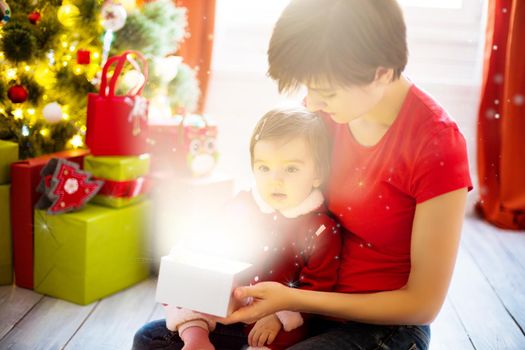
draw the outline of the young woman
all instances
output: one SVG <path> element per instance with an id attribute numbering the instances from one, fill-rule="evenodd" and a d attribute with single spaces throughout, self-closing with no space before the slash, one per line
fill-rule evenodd
<path id="1" fill-rule="evenodd" d="M 427 349 L 430 338 L 429 324 L 434 320 L 444 301 L 452 274 L 459 243 L 467 192 L 472 187 L 468 169 L 466 143 L 456 124 L 432 98 L 402 75 L 407 61 L 406 30 L 402 12 L 395 0 L 293 0 L 285 10 L 276 24 L 269 46 L 269 75 L 277 81 L 280 91 L 306 85 L 308 92 L 306 104 L 309 109 L 323 114 L 333 133 L 332 173 L 326 195 L 330 211 L 335 214 L 346 230 L 336 292 L 303 291 L 270 282 L 237 289 L 235 293 L 238 298 L 254 297 L 253 305 L 240 309 L 222 322 L 227 323 L 250 322 L 282 309 L 313 313 L 333 318 L 321 318 L 311 332 L 313 336 L 290 349 L 352 349 L 356 348 Z"/>
<path id="2" fill-rule="evenodd" d="M 310 331 L 311 337 L 289 348 L 294 350 L 315 349 L 427 349 L 430 339 L 429 325 L 438 314 L 446 295 L 454 266 L 459 243 L 467 193 L 472 187 L 469 174 L 465 140 L 453 119 L 427 94 L 402 75 L 407 62 L 406 29 L 402 13 L 396 0 L 292 0 L 276 23 L 269 47 L 269 75 L 276 80 L 281 91 L 304 85 L 308 88 L 306 107 L 323 115 L 332 132 L 333 138 L 332 170 L 326 192 L 329 209 L 339 219 L 345 230 L 336 292 L 320 292 L 294 289 L 274 282 L 264 282 L 251 287 L 240 287 L 234 294 L 240 298 L 252 296 L 255 302 L 221 321 L 227 325 L 239 322 L 254 322 L 279 310 L 301 311 L 321 315 Z M 221 349 L 236 349 L 226 344 L 232 338 L 229 326 L 220 329 L 225 345 Z"/>

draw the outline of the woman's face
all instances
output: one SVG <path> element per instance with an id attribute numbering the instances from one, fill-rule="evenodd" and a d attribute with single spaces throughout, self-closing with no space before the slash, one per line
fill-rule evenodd
<path id="1" fill-rule="evenodd" d="M 385 89 L 385 85 L 375 81 L 367 85 L 346 87 L 333 87 L 327 84 L 310 84 L 307 88 L 308 92 L 306 100 L 307 109 L 314 112 L 321 111 L 329 114 L 334 121 L 341 124 L 348 123 L 363 116 L 373 109 L 384 96 Z"/>
<path id="2" fill-rule="evenodd" d="M 314 188 L 320 186 L 321 182 L 316 167 L 315 162 L 310 152 L 306 141 L 302 138 L 296 138 L 289 141 L 275 140 L 261 140 L 255 144 L 253 154 L 254 159 L 253 164 L 253 171 L 257 188 L 259 193 L 266 203 L 276 210 L 289 209 L 295 207 L 305 200 Z"/>

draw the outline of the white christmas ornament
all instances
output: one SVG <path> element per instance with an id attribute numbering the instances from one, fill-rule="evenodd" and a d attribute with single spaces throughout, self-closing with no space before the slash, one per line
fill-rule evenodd
<path id="1" fill-rule="evenodd" d="M 60 105 L 56 102 L 54 102 L 47 104 L 43 109 L 43 115 L 44 119 L 50 123 L 56 123 L 62 120 L 62 110 Z"/>
<path id="2" fill-rule="evenodd" d="M 119 30 L 123 28 L 126 22 L 127 14 L 126 9 L 122 5 L 110 3 L 103 6 L 101 10 L 102 21 L 102 25 L 105 30 L 114 32 Z"/>

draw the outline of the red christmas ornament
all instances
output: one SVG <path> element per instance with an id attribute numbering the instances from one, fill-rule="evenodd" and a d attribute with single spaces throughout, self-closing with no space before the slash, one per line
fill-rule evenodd
<path id="1" fill-rule="evenodd" d="M 101 189 L 103 182 L 90 180 L 91 174 L 80 169 L 78 164 L 59 158 L 52 158 L 41 172 L 42 179 L 37 190 L 43 194 L 35 206 L 38 209 L 47 209 L 48 214 L 57 214 L 71 211 L 79 209 L 84 205 Z"/>
<path id="2" fill-rule="evenodd" d="M 36 12 L 33 12 L 28 15 L 28 19 L 32 24 L 36 25 L 41 19 L 41 15 L 40 13 L 35 11 Z"/>
<path id="3" fill-rule="evenodd" d="M 29 94 L 26 88 L 22 85 L 14 85 L 8 89 L 8 98 L 14 103 L 22 103 L 26 101 L 28 97 Z"/>
<path id="4" fill-rule="evenodd" d="M 78 50 L 77 53 L 77 63 L 82 65 L 86 65 L 90 64 L 90 51 L 88 50 Z"/>

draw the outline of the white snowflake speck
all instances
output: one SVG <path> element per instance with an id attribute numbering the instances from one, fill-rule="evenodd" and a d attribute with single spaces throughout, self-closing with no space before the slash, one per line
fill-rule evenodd
<path id="1" fill-rule="evenodd" d="M 521 106 L 525 103 L 525 99 L 524 95 L 518 94 L 516 94 L 513 98 L 513 103 L 517 106 Z"/>

